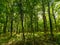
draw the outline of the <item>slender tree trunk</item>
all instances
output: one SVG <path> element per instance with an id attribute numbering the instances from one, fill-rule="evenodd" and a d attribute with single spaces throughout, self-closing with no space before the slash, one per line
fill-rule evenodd
<path id="1" fill-rule="evenodd" d="M 34 34 L 33 23 L 33 19 L 34 17 L 32 16 L 36 15 L 32 12 L 34 12 L 34 4 L 35 0 L 33 0 L 33 3 L 31 7 L 31 16 L 30 14 L 31 22 L 31 29 L 33 33 L 33 45 L 35 45 L 35 37 L 34 39 L 35 35 L 34 37 L 35 32 Z"/>
<path id="2" fill-rule="evenodd" d="M 39 32 L 38 31 L 38 15 L 35 14 L 35 31 Z"/>
<path id="3" fill-rule="evenodd" d="M 35 30 L 39 31 L 38 28 L 39 30 L 38 25 L 38 14 L 36 19 L 37 21 L 37 29 Z"/>
<path id="4" fill-rule="evenodd" d="M 57 30 L 56 19 L 54 13 L 54 4 L 52 4 L 52 14 L 54 19 L 55 25 L 56 30 Z"/>
<path id="5" fill-rule="evenodd" d="M 11 35 L 12 37 L 13 27 L 13 19 L 14 15 L 13 12 L 14 14 L 13 8 L 13 4 L 11 9 L 10 7 L 11 11 L 10 9 L 11 17 Z"/>
<path id="6" fill-rule="evenodd" d="M 19 33 L 19 28 L 18 30 L 19 25 L 18 27 L 19 23 L 18 21 L 17 23 L 17 27 L 16 34 Z"/>
<path id="7" fill-rule="evenodd" d="M 2 23 L 0 23 L 0 34 L 1 36 L 2 25 Z"/>
<path id="8" fill-rule="evenodd" d="M 48 2 L 48 12 L 50 24 L 50 30 L 51 36 L 51 40 L 53 40 L 53 35 L 54 37 L 53 33 L 52 22 L 50 12 L 50 7 L 49 0 L 47 0 Z"/>
<path id="9" fill-rule="evenodd" d="M 30 18 L 31 26 L 31 30 L 33 33 L 33 45 L 35 45 L 34 33 L 33 24 L 33 15 L 31 14 Z"/>
<path id="10" fill-rule="evenodd" d="M 13 24 L 13 17 L 11 17 L 11 36 L 12 36 Z"/>
<path id="11" fill-rule="evenodd" d="M 22 28 L 23 38 L 23 45 L 25 45 L 25 38 L 24 31 L 23 20 L 24 16 L 23 11 L 22 7 L 23 9 L 22 0 L 20 0 L 20 4 L 19 5 L 20 9 L 20 13 L 21 23 Z"/>
<path id="12" fill-rule="evenodd" d="M 6 33 L 7 24 L 8 20 L 8 16 L 6 14 L 6 22 L 4 24 L 3 32 Z"/>
<path id="13" fill-rule="evenodd" d="M 45 10 L 45 5 L 44 0 L 42 0 L 42 10 L 43 14 L 42 12 L 43 17 L 44 29 L 45 37 L 47 37 L 46 33 L 47 31 L 47 21 L 46 23 L 47 19 L 46 21 Z"/>

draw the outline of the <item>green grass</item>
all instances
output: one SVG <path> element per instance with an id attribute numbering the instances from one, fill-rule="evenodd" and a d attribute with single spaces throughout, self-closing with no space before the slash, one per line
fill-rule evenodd
<path id="1" fill-rule="evenodd" d="M 45 45 L 50 45 L 52 43 L 53 45 L 53 43 L 57 45 L 59 45 L 60 43 L 60 32 L 56 33 L 54 33 L 54 35 L 55 41 L 51 41 L 50 38 L 50 33 L 48 34 L 46 40 L 45 39 L 44 33 L 42 32 L 35 32 L 35 36 L 34 37 L 35 41 L 36 44 Z M 6 33 L 5 35 L 3 34 L 1 34 L 0 41 L 0 45 L 4 45 L 2 44 L 6 45 L 9 44 L 7 45 L 14 43 L 12 44 L 16 44 L 20 42 L 21 44 L 22 40 L 22 33 L 18 34 L 13 33 L 12 37 L 10 37 L 10 33 Z M 25 41 L 26 45 L 28 45 L 28 43 L 31 45 L 30 43 L 33 43 L 34 42 L 33 39 L 33 33 L 27 33 L 29 34 L 25 33 L 25 39 L 26 43 Z"/>

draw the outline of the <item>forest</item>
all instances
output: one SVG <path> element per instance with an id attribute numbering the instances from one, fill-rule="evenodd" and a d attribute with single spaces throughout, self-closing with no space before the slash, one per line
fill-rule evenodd
<path id="1" fill-rule="evenodd" d="M 0 45 L 60 45 L 60 0 L 0 0 Z"/>

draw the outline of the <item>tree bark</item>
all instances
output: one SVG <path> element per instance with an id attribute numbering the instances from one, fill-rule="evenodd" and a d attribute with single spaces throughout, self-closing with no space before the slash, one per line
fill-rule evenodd
<path id="1" fill-rule="evenodd" d="M 24 31 L 23 20 L 24 16 L 23 11 L 22 7 L 23 9 L 22 0 L 18 1 L 20 2 L 19 6 L 20 8 L 20 12 L 21 24 L 22 28 L 23 38 L 23 45 L 25 45 L 25 38 Z"/>
<path id="2" fill-rule="evenodd" d="M 53 39 L 54 34 L 53 36 L 53 30 L 52 21 L 50 11 L 50 5 L 49 0 L 47 0 L 48 4 L 48 13 L 49 17 L 50 27 L 51 39 L 52 41 Z"/>
<path id="3" fill-rule="evenodd" d="M 47 22 L 45 14 L 45 5 L 44 0 L 42 0 L 42 10 L 43 14 L 42 12 L 43 18 L 44 30 L 45 35 L 44 35 L 46 39 L 47 35 L 46 36 L 47 28 Z"/>

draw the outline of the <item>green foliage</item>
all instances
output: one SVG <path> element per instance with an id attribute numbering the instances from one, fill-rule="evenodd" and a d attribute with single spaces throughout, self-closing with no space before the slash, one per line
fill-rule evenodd
<path id="1" fill-rule="evenodd" d="M 55 39 L 56 37 L 54 37 L 55 36 L 55 32 L 57 32 L 58 33 L 60 31 L 60 0 L 0 0 L 0 36 L 1 36 L 1 39 L 0 40 L 2 41 L 1 43 L 4 41 L 5 42 L 5 39 L 8 42 L 8 40 L 12 39 L 11 40 L 13 39 L 13 40 L 17 41 L 16 43 L 18 43 L 19 44 L 19 42 L 21 42 L 22 44 L 24 44 L 23 39 L 22 38 L 24 38 L 26 41 L 25 43 L 26 43 L 26 45 L 33 45 L 34 40 L 33 39 L 37 39 L 35 40 L 36 45 L 40 45 L 40 42 L 42 45 L 49 45 L 50 44 L 51 45 L 50 43 L 52 42 L 46 43 L 45 40 L 43 39 L 48 38 L 46 39 L 47 41 L 52 41 L 50 40 L 50 37 L 51 39 L 54 37 Z M 57 35 L 57 41 L 56 42 L 60 44 L 60 39 L 59 39 L 60 35 Z M 54 36 L 51 38 L 51 36 L 52 34 L 51 33 L 52 32 L 54 34 Z M 3 37 L 7 35 L 9 37 L 8 39 L 6 37 Z M 53 25 L 51 26 L 52 27 L 52 31 L 50 27 L 50 25 Z M 22 34 L 22 36 L 21 35 L 19 35 L 20 32 Z M 28 33 L 31 33 L 31 35 L 28 35 Z M 12 35 L 12 37 L 10 38 L 9 36 L 11 36 Z M 7 31 L 5 33 L 2 32 Z M 9 35 L 7 35 L 9 33 Z M 26 35 L 25 33 L 27 33 Z M 36 34 L 37 32 L 38 34 Z M 21 37 L 21 39 L 19 39 Z M 3 40 L 2 38 L 4 38 Z M 50 18 L 49 18 L 50 15 Z M 6 35 L 3 34 L 6 34 Z M 17 34 L 18 34 L 18 37 Z M 20 40 L 20 41 L 17 40 Z M 51 14 L 49 15 L 49 14 Z M 49 19 L 51 19 L 49 20 Z M 44 26 L 44 25 L 46 25 Z M 35 36 L 35 35 L 37 35 Z M 53 41 L 53 42 L 55 42 Z M 54 43 L 54 44 L 56 44 Z M 51 21 L 51 22 L 50 22 Z M 43 32 L 43 33 L 42 32 Z M 7 33 L 7 34 L 6 34 Z M 42 33 L 42 34 L 41 33 Z M 14 34 L 15 34 L 15 35 Z M 3 36 L 2 35 L 3 35 Z M 14 35 L 14 36 L 13 35 Z M 27 35 L 27 36 L 26 36 Z M 15 40 L 16 39 L 16 40 Z M 22 40 L 21 39 L 22 39 Z M 32 40 L 32 41 L 31 40 Z M 15 43 L 15 42 L 14 42 Z M 52 45 L 53 45 L 53 44 Z"/>

